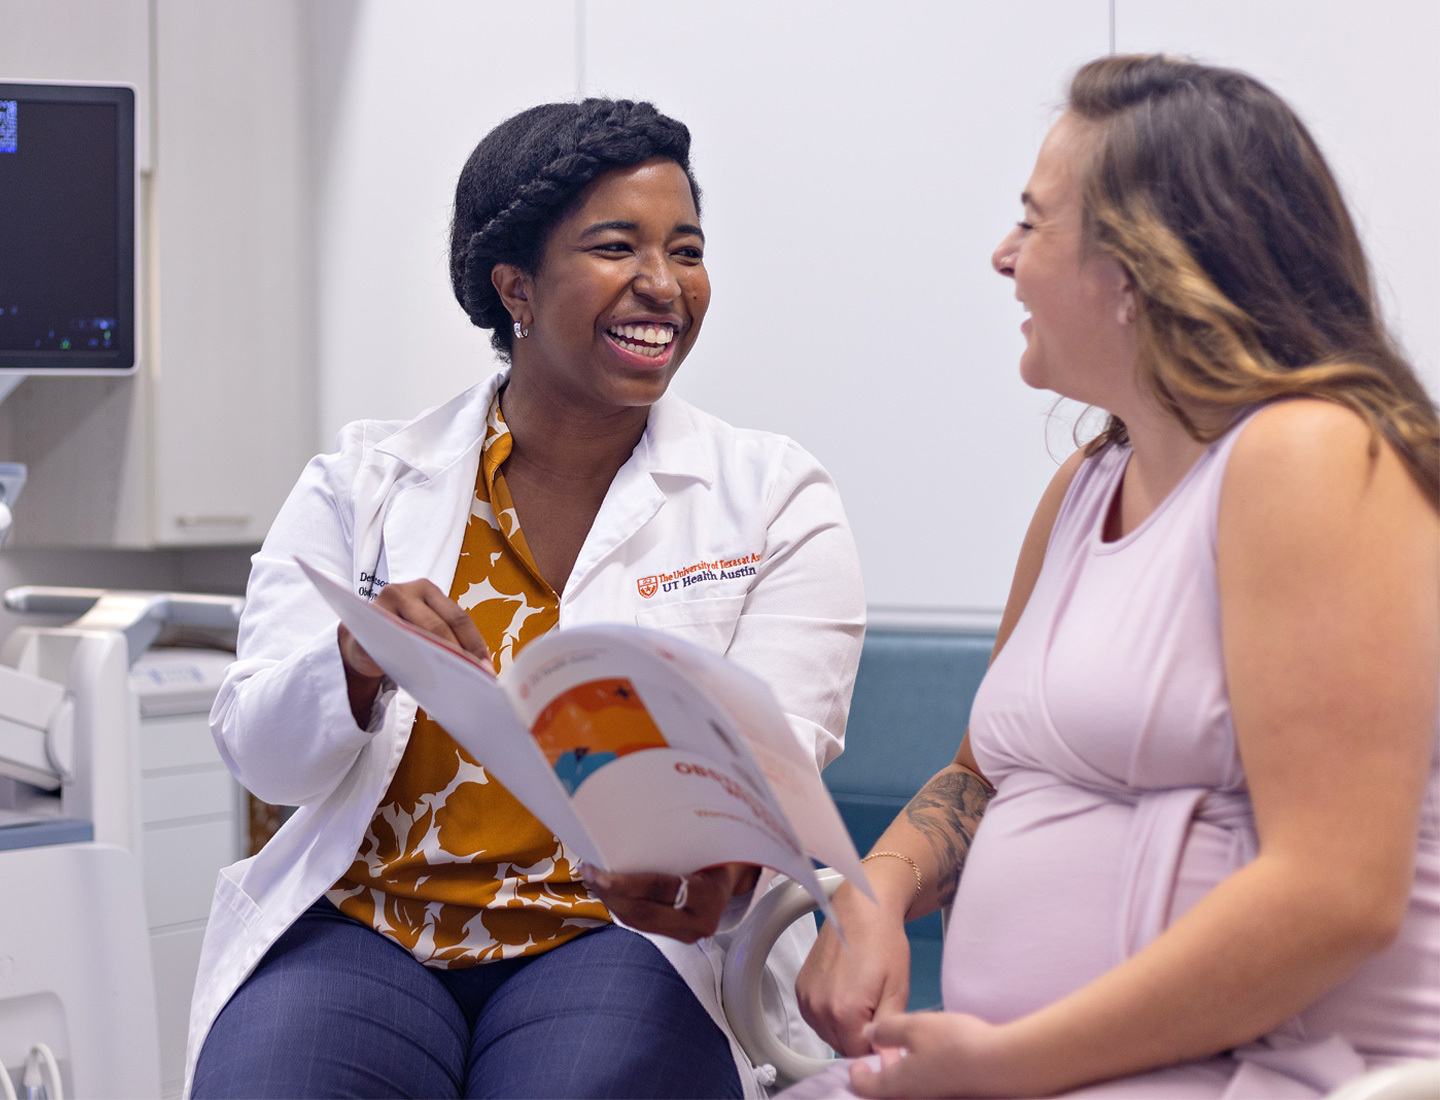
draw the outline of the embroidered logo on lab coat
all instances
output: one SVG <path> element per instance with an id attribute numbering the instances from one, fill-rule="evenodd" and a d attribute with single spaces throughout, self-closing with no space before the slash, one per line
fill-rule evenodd
<path id="1" fill-rule="evenodd" d="M 737 557 L 701 561 L 672 572 L 642 577 L 636 581 L 639 594 L 646 599 L 651 598 L 657 591 L 670 592 L 696 584 L 754 576 L 756 572 L 755 564 L 761 560 L 761 553 L 755 552 Z"/>

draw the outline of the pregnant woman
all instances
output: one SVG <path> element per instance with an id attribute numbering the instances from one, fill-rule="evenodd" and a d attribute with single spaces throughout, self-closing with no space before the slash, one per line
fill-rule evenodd
<path id="1" fill-rule="evenodd" d="M 955 762 L 934 778 L 881 840 L 868 865 L 880 905 L 845 887 L 835 897 L 852 945 L 848 955 L 826 930 L 801 975 L 805 1014 L 843 1054 L 877 1055 L 795 1086 L 794 1096 L 876 1096 L 1317 1097 L 1371 1067 L 1440 1053 L 1440 438 L 1434 406 L 1383 330 L 1365 257 L 1334 180 L 1305 128 L 1281 100 L 1247 75 L 1162 57 L 1111 57 L 1082 67 L 1022 195 L 1024 217 L 993 255 L 1026 310 L 1023 380 L 1109 412 L 1106 431 L 1063 464 L 1040 504 L 1023 547 L 994 656 Z M 904 922 L 953 899 L 943 965 L 944 1012 L 904 1016 Z"/>

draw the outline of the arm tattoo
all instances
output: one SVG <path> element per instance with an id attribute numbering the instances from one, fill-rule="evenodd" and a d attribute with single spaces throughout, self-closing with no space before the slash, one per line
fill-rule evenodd
<path id="1" fill-rule="evenodd" d="M 933 777 L 905 807 L 906 820 L 924 835 L 936 857 L 941 870 L 937 887 L 941 906 L 950 904 L 956 892 L 960 873 L 969 850 L 974 833 L 994 790 L 972 772 L 961 770 L 947 770 Z"/>

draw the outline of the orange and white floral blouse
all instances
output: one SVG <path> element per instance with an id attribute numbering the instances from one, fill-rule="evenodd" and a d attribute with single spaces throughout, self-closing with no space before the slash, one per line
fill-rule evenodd
<path id="1" fill-rule="evenodd" d="M 577 880 L 576 861 L 559 841 L 422 710 L 417 715 L 404 755 L 349 870 L 326 894 L 339 909 L 399 943 L 425 964 L 443 969 L 547 951 L 610 919 L 605 907 Z M 501 671 L 526 644 L 558 625 L 559 597 L 537 571 L 527 546 L 501 468 L 512 450 L 512 437 L 500 413 L 498 394 L 491 406 L 471 510 L 450 595 L 473 619 Z"/>

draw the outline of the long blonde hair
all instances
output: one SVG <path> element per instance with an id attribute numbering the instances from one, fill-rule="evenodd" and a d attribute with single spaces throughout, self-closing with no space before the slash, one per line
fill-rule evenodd
<path id="1" fill-rule="evenodd" d="M 1142 368 L 1160 403 L 1198 440 L 1209 441 L 1225 429 L 1202 429 L 1185 410 L 1198 404 L 1239 410 L 1276 397 L 1304 395 L 1330 400 L 1355 410 L 1393 446 L 1431 502 L 1440 508 L 1440 425 L 1433 402 L 1389 337 L 1379 316 L 1368 262 L 1335 180 L 1305 126 L 1276 94 L 1244 73 L 1156 55 L 1101 58 L 1082 67 L 1070 85 L 1069 110 L 1098 126 L 1098 142 L 1082 188 L 1088 240 L 1119 261 L 1135 282 Z M 1094 445 L 1127 438 L 1124 423 L 1113 416 Z"/>

